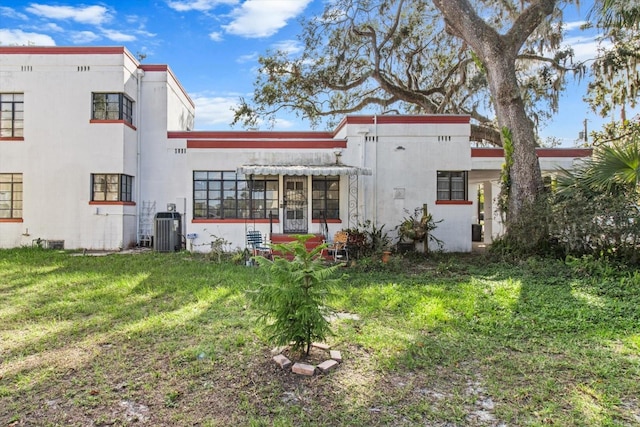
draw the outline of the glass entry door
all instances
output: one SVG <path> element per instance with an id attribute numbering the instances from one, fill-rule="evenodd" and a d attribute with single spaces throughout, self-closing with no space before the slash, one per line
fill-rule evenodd
<path id="1" fill-rule="evenodd" d="M 284 176 L 283 181 L 284 192 L 283 203 L 283 215 L 284 219 L 283 230 L 284 233 L 292 233 L 303 234 L 308 232 L 308 221 L 307 176 Z"/>

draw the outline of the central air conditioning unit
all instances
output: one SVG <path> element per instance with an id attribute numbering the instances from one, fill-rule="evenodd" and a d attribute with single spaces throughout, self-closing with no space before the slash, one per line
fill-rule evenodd
<path id="1" fill-rule="evenodd" d="M 161 252 L 167 252 L 178 251 L 182 248 L 181 239 L 181 217 L 179 213 L 175 212 L 158 212 L 154 218 L 154 234 L 153 245 L 154 251 Z"/>

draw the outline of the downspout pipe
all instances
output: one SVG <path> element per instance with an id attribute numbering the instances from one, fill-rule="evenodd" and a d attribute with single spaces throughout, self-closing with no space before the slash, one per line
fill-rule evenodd
<path id="1" fill-rule="evenodd" d="M 140 233 L 141 211 L 142 198 L 141 193 L 141 176 L 142 170 L 141 166 L 142 124 L 142 80 L 144 76 L 144 70 L 140 68 L 136 69 L 137 87 L 136 112 L 136 160 L 135 194 L 136 196 L 136 243 L 140 247 L 141 239 Z"/>
<path id="2" fill-rule="evenodd" d="M 377 202 L 378 196 L 377 197 L 378 187 L 378 128 L 377 115 L 374 115 L 374 134 L 373 138 L 374 150 L 374 158 L 373 189 L 373 214 L 372 223 L 377 225 L 378 210 L 377 206 L 378 206 Z"/>

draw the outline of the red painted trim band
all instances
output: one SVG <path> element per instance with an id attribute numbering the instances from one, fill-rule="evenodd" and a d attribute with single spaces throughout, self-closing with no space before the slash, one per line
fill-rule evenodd
<path id="1" fill-rule="evenodd" d="M 195 223 L 223 223 L 232 224 L 230 223 L 237 224 L 251 224 L 256 223 L 263 224 L 267 224 L 271 221 L 268 219 L 209 219 L 195 218 L 190 222 Z M 275 223 L 280 223 L 279 219 L 273 219 L 272 222 Z"/>
<path id="2" fill-rule="evenodd" d="M 89 205 L 110 205 L 131 206 L 135 206 L 136 204 L 135 202 L 117 201 L 91 201 L 90 200 Z"/>
<path id="3" fill-rule="evenodd" d="M 252 131 L 248 130 L 246 131 L 168 131 L 168 138 L 199 139 L 238 139 L 242 140 L 281 139 L 324 140 L 333 140 L 333 132 L 297 131 Z"/>
<path id="4" fill-rule="evenodd" d="M 24 137 L 0 137 L 0 141 L 24 141 Z"/>
<path id="5" fill-rule="evenodd" d="M 91 118 L 90 123 L 95 124 L 123 124 L 131 128 L 132 129 L 137 131 L 136 127 L 130 123 L 124 120 L 108 120 L 92 119 Z"/>
<path id="6" fill-rule="evenodd" d="M 593 150 L 589 148 L 539 148 L 535 150 L 538 157 L 547 158 L 570 158 L 591 157 Z M 471 158 L 504 158 L 504 152 L 503 148 L 471 148 Z"/>
<path id="7" fill-rule="evenodd" d="M 123 47 L 73 47 L 45 46 L 0 46 L 0 54 L 80 54 L 84 55 L 89 54 L 125 54 L 125 48 Z"/>
<path id="8" fill-rule="evenodd" d="M 367 115 L 357 116 L 346 116 L 337 126 L 334 134 L 339 132 L 346 124 L 354 125 L 379 124 L 470 124 L 470 116 L 466 115 Z"/>
<path id="9" fill-rule="evenodd" d="M 318 219 L 312 219 L 312 223 L 321 223 L 325 221 L 328 223 L 337 224 L 341 224 L 343 220 L 339 219 L 328 219 L 324 220 Z"/>
<path id="10" fill-rule="evenodd" d="M 22 218 L 0 218 L 0 223 L 20 223 L 24 222 Z"/>
<path id="11" fill-rule="evenodd" d="M 190 149 L 321 149 L 346 148 L 347 144 L 345 140 L 318 141 L 290 140 L 273 140 L 269 141 L 251 140 L 187 140 L 187 148 Z"/>
<path id="12" fill-rule="evenodd" d="M 472 201 L 462 200 L 438 200 L 434 203 L 437 205 L 472 205 L 473 203 Z"/>

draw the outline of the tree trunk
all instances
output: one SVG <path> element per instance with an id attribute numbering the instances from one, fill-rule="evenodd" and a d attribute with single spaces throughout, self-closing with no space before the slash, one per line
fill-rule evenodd
<path id="1" fill-rule="evenodd" d="M 546 18 L 553 13 L 557 0 L 537 0 L 528 3 L 509 30 L 501 34 L 478 15 L 468 0 L 433 0 L 435 6 L 443 13 L 447 31 L 465 41 L 480 59 L 486 71 L 500 129 L 506 128 L 511 133 L 513 144 L 513 162 L 510 173 L 511 183 L 507 216 L 507 233 L 513 230 L 513 225 L 518 224 L 524 226 L 525 233 L 520 236 L 514 235 L 516 242 L 520 239 L 536 242 L 544 236 L 545 230 L 541 230 L 536 227 L 532 215 L 523 215 L 536 200 L 542 189 L 542 177 L 535 149 L 536 142 L 533 122 L 527 117 L 519 86 L 515 67 L 516 57 L 526 40 Z"/>
<path id="2" fill-rule="evenodd" d="M 541 171 L 536 153 L 536 141 L 533 121 L 528 118 L 516 79 L 515 63 L 508 55 L 502 54 L 486 60 L 486 65 L 491 91 L 494 95 L 494 101 L 499 127 L 510 131 L 513 143 L 513 164 L 510 171 L 511 183 L 507 216 L 507 228 L 510 223 L 527 223 L 526 218 L 521 217 L 522 209 L 533 204 L 543 188 Z"/>

